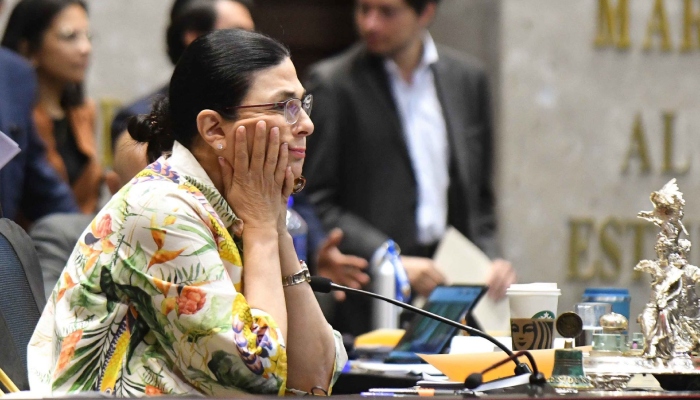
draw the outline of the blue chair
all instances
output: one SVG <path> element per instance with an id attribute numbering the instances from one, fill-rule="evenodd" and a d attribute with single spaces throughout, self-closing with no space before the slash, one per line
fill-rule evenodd
<path id="1" fill-rule="evenodd" d="M 0 366 L 20 390 L 29 390 L 27 374 L 27 346 L 46 303 L 44 292 L 42 273 L 38 258 L 32 241 L 23 229 L 9 219 L 4 218 L 0 220 Z"/>

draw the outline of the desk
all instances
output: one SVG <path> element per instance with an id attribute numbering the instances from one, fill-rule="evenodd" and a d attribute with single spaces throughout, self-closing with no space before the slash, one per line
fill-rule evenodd
<path id="1" fill-rule="evenodd" d="M 522 394 L 496 395 L 485 395 L 477 398 L 485 400 L 489 399 L 498 400 L 537 399 L 569 399 L 592 400 L 610 399 L 619 400 L 635 400 L 652 399 L 656 400 L 677 399 L 695 399 L 700 400 L 700 392 L 590 392 L 588 393 L 583 393 L 563 395 L 551 394 L 536 397 L 532 397 Z M 66 400 L 97 400 L 114 399 L 114 397 L 109 395 L 100 395 L 97 393 L 92 392 L 77 395 L 56 397 L 57 399 Z M 338 399 L 359 400 L 365 399 L 369 400 L 396 399 L 392 397 L 375 397 L 369 398 L 360 396 L 359 394 L 349 395 L 335 395 L 331 396 Z M 157 396 L 150 398 L 161 400 L 192 400 L 206 398 L 203 396 Z M 223 400 L 233 398 L 278 399 L 281 397 L 266 395 L 241 394 L 241 396 L 222 398 L 210 398 Z M 439 396 L 439 400 L 459 400 L 472 397 L 452 396 Z M 33 399 L 30 397 L 15 397 L 25 399 Z"/>

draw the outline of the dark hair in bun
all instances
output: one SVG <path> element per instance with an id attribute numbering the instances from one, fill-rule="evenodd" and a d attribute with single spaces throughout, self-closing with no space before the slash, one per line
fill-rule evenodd
<path id="1" fill-rule="evenodd" d="M 208 109 L 216 111 L 225 118 L 236 119 L 236 114 L 231 108 L 240 104 L 247 94 L 251 85 L 254 73 L 278 65 L 291 56 L 289 50 L 281 43 L 263 34 L 234 29 L 213 31 L 198 38 L 186 49 L 176 66 L 171 79 L 168 98 L 157 100 L 150 114 L 134 117 L 129 121 L 128 130 L 134 140 L 148 144 L 147 154 L 151 162 L 165 152 L 171 150 L 175 140 L 190 149 L 194 137 L 198 135 L 196 117 L 203 110 Z"/>
<path id="2" fill-rule="evenodd" d="M 169 116 L 169 101 L 167 97 L 163 96 L 154 100 L 151 113 L 138 115 L 131 118 L 128 123 L 128 131 L 134 140 L 144 143 L 148 143 L 147 154 L 149 163 L 155 161 L 161 154 L 164 149 L 171 149 L 174 143 L 171 131 Z"/>

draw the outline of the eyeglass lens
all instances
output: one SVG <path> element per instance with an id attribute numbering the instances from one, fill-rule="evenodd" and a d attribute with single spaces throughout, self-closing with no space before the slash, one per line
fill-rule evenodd
<path id="1" fill-rule="evenodd" d="M 286 103 L 285 110 L 285 117 L 286 121 L 290 124 L 294 124 L 298 121 L 302 108 L 310 117 L 313 103 L 313 97 L 310 95 L 306 95 L 303 100 L 297 99 L 291 99 Z"/>

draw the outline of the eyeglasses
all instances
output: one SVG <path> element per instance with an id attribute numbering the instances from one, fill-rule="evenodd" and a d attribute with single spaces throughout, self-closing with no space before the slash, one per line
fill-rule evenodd
<path id="1" fill-rule="evenodd" d="M 310 93 L 303 97 L 303 99 L 293 98 L 280 102 L 251 105 L 246 105 L 231 107 L 234 109 L 239 109 L 261 107 L 269 107 L 275 110 L 284 112 L 285 119 L 288 124 L 293 125 L 297 123 L 300 117 L 302 109 L 310 118 L 313 105 L 313 97 Z"/>
<path id="2" fill-rule="evenodd" d="M 62 28 L 56 34 L 57 38 L 62 41 L 73 44 L 84 38 L 87 42 L 92 42 L 93 38 L 93 34 L 91 32 L 84 30 L 79 30 L 68 28 Z"/>

